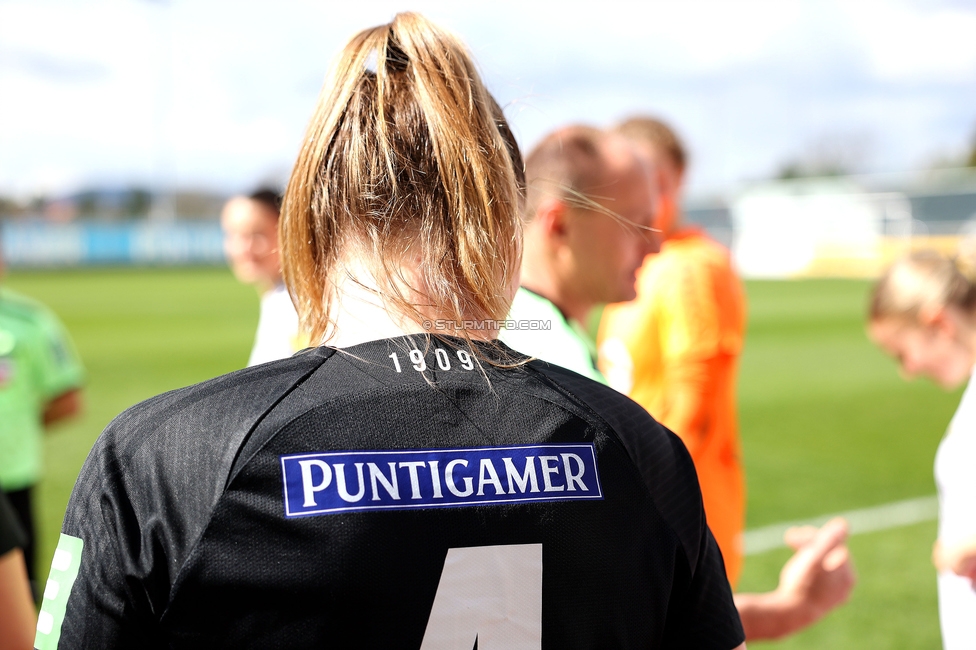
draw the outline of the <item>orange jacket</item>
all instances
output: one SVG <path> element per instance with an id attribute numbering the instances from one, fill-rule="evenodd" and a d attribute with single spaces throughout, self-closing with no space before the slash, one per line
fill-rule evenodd
<path id="1" fill-rule="evenodd" d="M 743 346 L 745 325 L 745 297 L 743 287 L 732 268 L 728 251 L 696 230 L 687 230 L 666 240 L 659 254 L 648 256 L 638 275 L 638 295 L 635 301 L 608 306 L 604 312 L 598 337 L 600 368 L 612 386 L 627 394 L 683 439 L 691 454 L 699 477 L 707 520 L 722 552 L 730 582 L 734 587 L 742 565 L 741 535 L 744 527 L 745 491 L 738 432 L 735 388 L 738 360 Z"/>

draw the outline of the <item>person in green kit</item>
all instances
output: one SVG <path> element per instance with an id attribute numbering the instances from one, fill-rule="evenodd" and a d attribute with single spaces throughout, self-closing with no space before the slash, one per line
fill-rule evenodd
<path id="1" fill-rule="evenodd" d="M 35 537 L 32 503 L 32 488 L 40 479 L 42 471 L 42 439 L 45 428 L 79 414 L 82 406 L 81 391 L 84 379 L 84 369 L 67 332 L 53 312 L 39 303 L 0 286 L 0 485 L 14 509 L 28 538 L 24 553 L 30 579 L 35 588 Z M 4 274 L 3 257 L 0 251 L 0 284 Z"/>

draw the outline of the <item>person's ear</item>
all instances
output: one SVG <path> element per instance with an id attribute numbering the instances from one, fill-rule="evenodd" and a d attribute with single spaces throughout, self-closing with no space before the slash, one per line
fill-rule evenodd
<path id="1" fill-rule="evenodd" d="M 681 190 L 684 186 L 685 180 L 685 173 L 686 173 L 684 168 L 676 169 L 676 192 L 680 194 Z"/>
<path id="2" fill-rule="evenodd" d="M 567 236 L 568 224 L 568 207 L 566 203 L 554 197 L 542 199 L 537 209 L 534 221 L 549 240 L 563 240 Z"/>
<path id="3" fill-rule="evenodd" d="M 949 313 L 948 309 L 944 306 L 925 306 L 919 312 L 919 321 L 923 326 L 950 338 L 954 338 L 956 333 L 956 324 Z"/>

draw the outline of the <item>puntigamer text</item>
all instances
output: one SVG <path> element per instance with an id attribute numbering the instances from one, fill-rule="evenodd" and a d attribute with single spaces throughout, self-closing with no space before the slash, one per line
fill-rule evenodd
<path id="1" fill-rule="evenodd" d="M 296 454 L 281 457 L 285 516 L 291 517 L 365 510 L 471 506 L 480 504 L 589 499 L 602 499 L 602 494 L 592 444 L 551 444 L 547 445 L 402 451 L 351 451 Z"/>

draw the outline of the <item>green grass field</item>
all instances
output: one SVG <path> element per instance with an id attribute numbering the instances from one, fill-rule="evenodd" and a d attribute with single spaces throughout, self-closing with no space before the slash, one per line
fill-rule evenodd
<path id="1" fill-rule="evenodd" d="M 3 281 L 7 287 L 39 299 L 56 311 L 69 329 L 86 366 L 88 378 L 85 394 L 86 409 L 82 418 L 51 430 L 46 441 L 46 476 L 38 488 L 39 557 L 42 585 L 57 541 L 64 510 L 77 474 L 92 444 L 106 424 L 122 410 L 150 396 L 242 367 L 246 363 L 258 317 L 258 299 L 253 289 L 239 284 L 225 269 L 158 270 L 100 269 L 80 271 L 12 273 Z"/>
<path id="2" fill-rule="evenodd" d="M 740 419 L 748 482 L 748 528 L 869 506 L 935 493 L 932 468 L 936 448 L 961 394 L 943 392 L 927 381 L 902 382 L 895 366 L 866 340 L 863 319 L 868 283 L 835 280 L 831 281 L 752 282 L 747 285 L 750 304 L 749 332 L 740 375 Z M 935 574 L 928 560 L 936 533 L 935 522 L 854 537 L 850 544 L 860 579 L 849 604 L 806 632 L 776 644 L 753 644 L 749 647 L 782 648 L 942 648 L 938 628 Z M 787 550 L 747 557 L 741 590 L 773 589 Z"/>
<path id="3" fill-rule="evenodd" d="M 749 282 L 750 324 L 740 383 L 740 417 L 749 488 L 749 528 L 935 493 L 931 471 L 935 450 L 960 395 L 944 393 L 926 382 L 902 383 L 893 363 L 874 350 L 864 336 L 862 316 L 867 284 L 859 281 Z M 224 269 L 154 270 L 105 270 L 11 273 L 5 282 L 12 288 L 42 300 L 58 312 L 73 335 L 89 372 L 86 413 L 81 419 L 50 433 L 47 443 L 47 475 L 39 489 L 42 567 L 50 562 L 67 498 L 87 451 L 105 424 L 120 411 L 143 398 L 238 368 L 246 361 L 257 319 L 258 303 L 252 289 L 238 285 Z M 928 560 L 936 525 L 932 522 L 852 538 L 851 545 L 860 579 L 849 605 L 802 634 L 780 643 L 750 644 L 750 648 L 940 648 L 934 574 Z M 774 587 L 787 551 L 776 551 L 748 557 L 740 589 L 765 590 Z"/>

